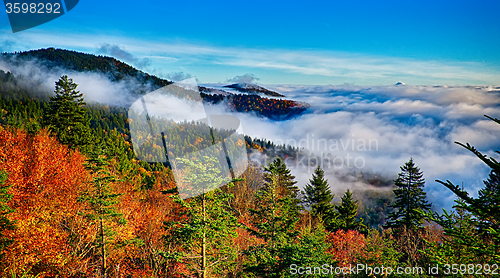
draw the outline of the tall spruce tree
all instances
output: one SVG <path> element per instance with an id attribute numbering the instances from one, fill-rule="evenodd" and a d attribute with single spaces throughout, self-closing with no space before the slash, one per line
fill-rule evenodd
<path id="1" fill-rule="evenodd" d="M 334 196 L 331 192 L 328 182 L 324 177 L 324 172 L 319 165 L 318 165 L 313 174 L 312 179 L 310 179 L 308 184 L 306 184 L 302 193 L 303 204 L 311 209 L 311 215 L 317 219 L 321 218 L 327 230 L 332 231 L 338 227 L 337 220 L 338 214 L 332 202 Z"/>
<path id="2" fill-rule="evenodd" d="M 328 182 L 324 177 L 324 172 L 319 165 L 314 172 L 312 177 L 309 181 L 305 186 L 302 194 L 303 196 L 303 203 L 311 209 L 312 216 L 325 215 L 331 210 L 332 206 L 332 201 L 335 196 L 331 192 Z"/>
<path id="3" fill-rule="evenodd" d="M 296 229 L 296 225 L 299 219 L 299 212 L 297 209 L 298 200 L 295 192 L 291 190 L 282 190 L 287 188 L 286 185 L 293 185 L 296 183 L 290 174 L 285 180 L 282 173 L 290 173 L 285 164 L 285 169 L 281 167 L 284 163 L 278 159 L 265 168 L 265 185 L 256 195 L 257 202 L 255 208 L 250 210 L 252 218 L 252 226 L 248 228 L 250 233 L 263 240 L 263 243 L 250 247 L 247 251 L 249 260 L 246 264 L 245 270 L 254 274 L 258 277 L 280 277 L 285 273 L 288 266 L 284 264 L 287 256 L 294 255 L 287 252 L 287 247 L 294 242 L 298 233 Z"/>
<path id="4" fill-rule="evenodd" d="M 394 188 L 395 202 L 390 206 L 395 209 L 387 216 L 385 227 L 390 228 L 395 228 L 404 227 L 408 229 L 418 228 L 422 226 L 424 218 L 424 214 L 421 212 L 429 212 L 432 205 L 428 203 L 426 199 L 426 194 L 423 189 L 425 184 L 422 171 L 416 166 L 412 158 L 410 160 L 403 165 L 397 179 L 395 181 L 396 190 Z"/>
<path id="5" fill-rule="evenodd" d="M 97 225 L 97 232 L 96 241 L 94 245 L 100 254 L 96 255 L 101 257 L 101 270 L 103 277 L 107 277 L 107 248 L 108 238 L 112 237 L 113 233 L 108 227 L 111 221 L 120 224 L 125 224 L 126 222 L 121 213 L 117 212 L 116 205 L 119 202 L 118 197 L 123 194 L 114 193 L 111 187 L 111 183 L 118 181 L 116 177 L 110 172 L 109 165 L 110 165 L 109 158 L 103 156 L 102 145 L 89 154 L 90 157 L 85 164 L 86 169 L 90 171 L 93 176 L 91 182 L 93 186 L 89 191 L 82 193 L 78 200 L 82 202 L 87 202 L 90 206 L 90 211 L 86 215 L 91 221 L 95 221 Z"/>
<path id="6" fill-rule="evenodd" d="M 184 173 L 183 182 L 188 186 L 194 188 L 209 188 L 213 190 L 184 200 L 178 195 L 171 195 L 175 202 L 180 205 L 179 219 L 164 223 L 167 233 L 165 240 L 166 246 L 180 246 L 181 248 L 165 254 L 165 258 L 182 262 L 187 264 L 191 271 L 197 273 L 199 277 L 208 278 L 216 274 L 221 275 L 227 274 L 228 269 L 238 255 L 233 240 L 236 236 L 237 219 L 233 214 L 230 205 L 233 195 L 222 190 L 219 185 L 227 183 L 229 187 L 233 186 L 233 182 L 236 181 L 222 175 L 217 158 L 204 156 L 198 162 L 182 158 L 177 159 L 176 163 L 189 169 Z"/>
<path id="7" fill-rule="evenodd" d="M 288 169 L 284 161 L 279 157 L 277 158 L 266 167 L 265 166 L 264 180 L 269 183 L 271 182 L 273 176 L 276 176 L 278 180 L 277 180 L 279 188 L 280 194 L 284 195 L 288 195 L 294 198 L 298 198 L 299 190 L 296 185 L 297 181 L 295 181 L 295 176 L 292 175 L 290 169 Z"/>
<path id="8" fill-rule="evenodd" d="M 55 133 L 61 143 L 66 144 L 73 148 L 81 147 L 85 148 L 92 141 L 90 129 L 89 120 L 87 116 L 83 94 L 76 90 L 78 84 L 74 83 L 73 80 L 66 75 L 63 75 L 55 84 L 55 96 L 50 98 L 49 107 L 46 113 L 46 123 L 49 127 L 49 129 Z"/>
<path id="9" fill-rule="evenodd" d="M 354 201 L 352 195 L 352 193 L 348 188 L 341 199 L 341 204 L 336 207 L 339 214 L 338 218 L 339 228 L 345 230 L 345 231 L 350 230 L 359 230 L 363 231 L 367 228 L 363 223 L 363 219 L 356 219 L 357 212 L 358 208 L 358 200 Z"/>

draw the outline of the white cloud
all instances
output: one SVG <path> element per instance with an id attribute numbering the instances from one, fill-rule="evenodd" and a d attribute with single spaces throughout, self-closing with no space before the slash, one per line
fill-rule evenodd
<path id="1" fill-rule="evenodd" d="M 252 74 L 248 74 L 250 73 L 239 76 L 237 76 L 231 79 L 228 79 L 228 82 L 234 82 L 240 84 L 252 83 L 257 80 L 259 80 L 260 79 L 256 77 Z"/>
<path id="2" fill-rule="evenodd" d="M 107 43 L 103 43 L 100 47 L 97 52 L 100 54 L 108 55 L 117 59 L 131 64 L 140 69 L 141 69 L 147 66 L 150 62 L 148 58 L 145 58 L 139 59 L 135 57 L 131 53 L 127 51 L 123 48 L 118 45 L 111 45 Z"/>
<path id="3" fill-rule="evenodd" d="M 187 79 L 193 78 L 193 76 L 191 74 L 180 71 L 181 72 L 173 72 L 166 75 L 165 77 L 169 80 L 176 82 L 177 81 L 181 81 Z"/>
<path id="4" fill-rule="evenodd" d="M 94 72 L 81 72 L 58 68 L 47 68 L 43 63 L 34 60 L 28 61 L 23 61 L 20 63 L 0 59 L 0 70 L 12 72 L 16 76 L 24 76 L 29 82 L 23 85 L 33 88 L 35 85 L 38 90 L 52 93 L 55 88 L 55 82 L 63 75 L 67 75 L 78 85 L 77 90 L 83 93 L 86 101 L 91 102 L 93 101 L 110 105 L 122 106 L 126 106 L 136 100 L 132 98 L 132 93 L 136 93 L 149 84 L 140 84 L 135 80 L 128 78 L 124 78 L 118 82 L 114 82 L 109 79 L 107 75 Z"/>

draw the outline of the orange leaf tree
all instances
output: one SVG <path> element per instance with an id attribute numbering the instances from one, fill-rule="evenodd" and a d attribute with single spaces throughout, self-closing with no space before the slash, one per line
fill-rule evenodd
<path id="1" fill-rule="evenodd" d="M 337 232 L 332 232 L 327 236 L 327 240 L 331 245 L 328 251 L 329 252 L 334 255 L 335 260 L 339 263 L 337 264 L 342 267 L 355 264 L 363 253 L 363 249 L 365 244 L 365 237 L 357 231 L 350 230 L 346 231 L 342 230 L 335 231 Z"/>
<path id="2" fill-rule="evenodd" d="M 83 209 L 82 204 L 76 201 L 79 193 L 83 188 L 88 175 L 82 165 L 83 159 L 82 155 L 78 152 L 69 151 L 67 147 L 60 144 L 44 130 L 35 135 L 29 135 L 23 131 L 16 129 L 5 129 L 0 126 L 0 171 L 8 172 L 8 178 L 5 183 L 13 197 L 7 204 L 16 211 L 8 215 L 9 220 L 15 222 L 16 229 L 11 231 L 5 231 L 4 235 L 15 242 L 6 249 L 5 261 L 9 268 L 0 271 L 22 273 L 29 269 L 34 273 L 44 273 L 48 275 L 58 274 L 62 271 L 72 269 L 71 265 L 75 263 L 69 243 L 73 233 L 81 234 L 85 228 L 74 229 L 74 215 Z"/>

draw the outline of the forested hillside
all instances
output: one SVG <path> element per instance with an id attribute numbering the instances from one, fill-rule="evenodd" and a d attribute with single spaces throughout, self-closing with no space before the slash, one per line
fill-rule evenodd
<path id="1" fill-rule="evenodd" d="M 56 67 L 81 72 L 96 72 L 104 74 L 113 81 L 118 81 L 128 78 L 138 83 L 144 85 L 135 92 L 138 96 L 168 85 L 173 83 L 172 82 L 143 72 L 113 58 L 104 56 L 100 56 L 59 49 L 50 48 L 17 53 L 6 53 L 2 54 L 2 58 L 14 64 L 20 64 L 35 60 L 39 62 L 49 69 Z M 204 87 L 200 87 L 201 94 L 202 98 L 205 102 L 214 104 L 221 103 L 225 104 L 228 109 L 232 111 L 243 112 L 254 112 L 258 115 L 270 118 L 274 120 L 285 120 L 300 114 L 304 112 L 308 106 L 307 104 L 285 99 L 269 99 L 258 95 L 234 94 L 225 92 L 225 96 L 218 94 L 212 94 L 210 90 Z M 252 89 L 267 95 L 276 96 L 284 96 L 260 87 Z"/>
<path id="2" fill-rule="evenodd" d="M 41 62 L 49 68 L 58 67 L 81 72 L 99 72 L 108 75 L 113 81 L 117 81 L 127 77 L 132 77 L 143 83 L 151 83 L 158 88 L 173 83 L 148 74 L 136 69 L 129 65 L 111 57 L 82 53 L 74 51 L 60 49 L 49 48 L 43 49 L 12 53 L 2 53 L 3 59 L 10 59 L 15 62 L 20 63 L 30 61 L 34 59 Z"/>
<path id="3" fill-rule="evenodd" d="M 325 178 L 325 169 L 317 166 L 306 184 L 298 184 L 286 162 L 311 155 L 305 150 L 282 145 L 278 146 L 267 140 L 247 137 L 234 143 L 246 146 L 248 152 L 270 157 L 271 161 L 263 166 L 252 162 L 240 178 L 227 182 L 221 187 L 187 199 L 180 198 L 177 188 L 181 182 L 184 186 L 215 185 L 222 178 L 214 159 L 207 156 L 199 160 L 178 160 L 199 172 L 187 171 L 175 176 L 167 163 L 139 161 L 133 150 L 130 132 L 131 124 L 125 108 L 87 102 L 69 75 L 54 81 L 54 93 L 50 95 L 28 86 L 24 77 L 0 71 L 0 277 L 331 277 L 335 275 L 354 277 L 393 277 L 470 276 L 497 275 L 500 256 L 500 165 L 496 160 L 486 157 L 470 145 L 462 145 L 491 168 L 491 176 L 485 177 L 485 186 L 475 199 L 448 180 L 442 183 L 458 196 L 454 212 L 433 212 L 426 196 L 424 174 L 412 158 L 402 165 L 396 180 L 390 181 L 373 174 L 359 173 L 357 179 L 370 186 L 361 191 L 346 190 L 334 197 L 334 184 Z M 16 62 L 35 57 L 77 71 L 97 71 L 112 75 L 115 81 L 134 76 L 157 87 L 171 83 L 134 69 L 114 59 L 62 50 L 48 49 L 4 56 L 18 55 Z M 259 111 L 264 117 L 288 115 L 280 111 L 298 107 L 292 101 L 268 99 L 252 94 L 238 100 L 239 95 L 228 95 L 226 100 L 237 111 Z M 178 148 L 186 152 L 195 151 L 226 138 L 230 131 L 218 130 L 202 135 L 197 124 L 186 122 L 167 135 L 181 138 Z M 207 93 L 205 101 L 219 102 L 224 99 Z M 150 145 L 161 156 L 167 151 L 159 145 Z"/>

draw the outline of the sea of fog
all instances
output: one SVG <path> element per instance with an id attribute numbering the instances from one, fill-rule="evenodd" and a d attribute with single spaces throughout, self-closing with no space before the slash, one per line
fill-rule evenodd
<path id="1" fill-rule="evenodd" d="M 400 167 L 411 158 L 424 173 L 428 198 L 434 205 L 435 209 L 450 208 L 455 197 L 448 189 L 434 180 L 449 180 L 456 184 L 463 185 L 474 197 L 489 173 L 489 169 L 474 155 L 454 142 L 469 143 L 485 154 L 496 157 L 494 150 L 500 150 L 500 125 L 483 116 L 500 117 L 500 87 L 486 86 L 414 86 L 407 85 L 387 86 L 357 86 L 351 85 L 323 86 L 274 85 L 265 87 L 283 94 L 288 98 L 309 103 L 311 107 L 303 114 L 291 120 L 277 122 L 250 114 L 236 113 L 242 124 L 244 133 L 254 138 L 264 138 L 278 144 L 287 144 L 306 149 L 316 154 L 322 164 L 333 191 L 341 194 L 346 188 L 359 189 L 370 187 L 370 184 L 356 177 L 365 174 L 374 174 L 387 179 L 394 179 L 400 171 Z M 297 178 L 300 187 L 308 182 L 314 169 L 315 160 L 307 161 L 291 163 L 292 172 Z M 210 107 L 208 113 L 226 113 L 219 107 Z M 254 160 L 262 162 L 261 157 L 253 156 Z M 346 179 L 346 175 L 353 178 Z"/>

